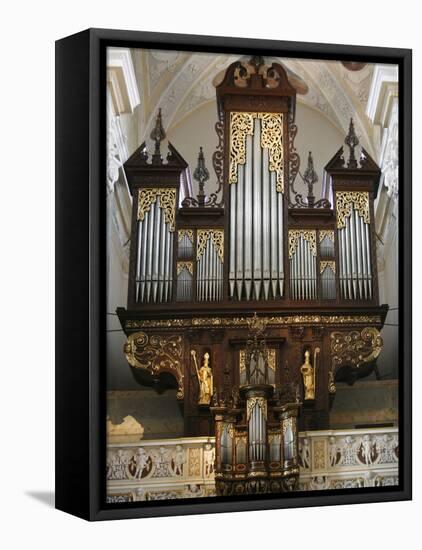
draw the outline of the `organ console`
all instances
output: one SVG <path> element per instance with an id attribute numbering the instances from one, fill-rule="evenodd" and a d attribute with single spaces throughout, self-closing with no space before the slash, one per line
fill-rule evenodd
<path id="1" fill-rule="evenodd" d="M 206 156 L 201 147 L 194 175 L 199 191 L 196 198 L 189 195 L 190 167 L 170 142 L 165 160 L 160 147 L 165 135 L 160 112 L 152 135 L 154 150 L 151 159 L 143 143 L 124 166 L 133 201 L 128 299 L 127 307 L 116 310 L 127 339 L 124 352 L 136 378 L 142 384 L 158 379 L 175 388 L 185 417 L 185 436 L 216 435 L 215 484 L 220 495 L 295 490 L 298 474 L 297 429 L 321 429 L 329 427 L 329 411 L 335 396 L 336 383 L 370 375 L 383 345 L 380 333 L 389 306 L 379 305 L 374 220 L 374 205 L 381 171 L 363 147 L 355 158 L 359 143 L 352 121 L 344 144 L 326 165 L 322 197 L 316 200 L 313 189 L 318 179 L 310 152 L 303 177 L 294 141 L 297 130 L 295 123 L 296 90 L 280 63 L 267 64 L 261 56 L 230 64 L 216 90 L 218 147 L 212 158 L 218 189 L 213 193 L 205 193 L 205 184 L 210 178 Z M 212 372 L 212 395 L 198 394 L 198 377 L 192 366 L 192 357 L 206 358 Z M 298 194 L 296 187 L 302 178 L 308 196 Z"/>

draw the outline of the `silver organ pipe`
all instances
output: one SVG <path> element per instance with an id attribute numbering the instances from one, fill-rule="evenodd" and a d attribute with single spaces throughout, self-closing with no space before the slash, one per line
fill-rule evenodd
<path id="1" fill-rule="evenodd" d="M 370 227 L 352 204 L 350 215 L 345 217 L 344 222 L 344 227 L 337 230 L 339 246 L 339 275 L 341 295 L 343 299 L 358 300 L 372 299 L 372 275 L 370 245 Z"/>
<path id="2" fill-rule="evenodd" d="M 231 298 L 239 300 L 278 299 L 283 296 L 284 288 L 283 245 L 283 193 L 277 191 L 276 173 L 269 170 L 269 150 L 261 144 L 262 120 L 255 116 L 253 123 L 253 135 L 246 135 L 245 142 L 246 163 L 237 165 L 237 182 L 230 185 L 230 239 L 229 292 Z"/>
<path id="3" fill-rule="evenodd" d="M 217 301 L 222 299 L 223 295 L 223 263 L 221 259 L 223 244 L 223 230 L 198 230 L 197 272 L 197 299 L 200 301 Z"/>
<path id="4" fill-rule="evenodd" d="M 160 203 L 160 197 L 158 194 L 155 200 L 150 204 L 148 209 L 144 212 L 142 220 L 138 220 L 138 251 L 136 269 L 136 302 L 151 303 L 161 303 L 171 300 L 172 265 L 173 257 L 173 240 L 174 234 L 165 218 L 165 212 Z"/>
<path id="5" fill-rule="evenodd" d="M 314 230 L 310 231 L 292 230 L 289 234 L 289 240 L 294 239 L 295 244 L 294 249 L 291 253 L 290 262 L 291 297 L 295 300 L 312 300 L 317 298 L 317 281 L 315 245 L 311 245 L 309 239 L 305 234 L 312 233 L 312 239 L 315 243 L 316 233 Z"/>
<path id="6" fill-rule="evenodd" d="M 262 408 L 256 401 L 251 410 L 248 422 L 249 459 L 251 461 L 264 461 L 266 458 L 266 420 Z"/>
<path id="7" fill-rule="evenodd" d="M 320 267 L 321 273 L 321 298 L 325 300 L 330 300 L 336 298 L 336 290 L 335 267 L 335 261 L 321 261 Z"/>
<path id="8" fill-rule="evenodd" d="M 193 298 L 193 266 L 192 262 L 178 262 L 177 267 L 177 290 L 176 297 L 178 301 L 191 301 Z"/>

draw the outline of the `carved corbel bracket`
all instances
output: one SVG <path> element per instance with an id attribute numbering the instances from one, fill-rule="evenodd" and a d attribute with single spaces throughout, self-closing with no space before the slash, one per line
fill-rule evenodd
<path id="1" fill-rule="evenodd" d="M 337 372 L 340 367 L 345 366 L 357 371 L 364 363 L 369 364 L 376 360 L 382 350 L 383 342 L 379 330 L 374 327 L 366 327 L 361 331 L 354 330 L 349 332 L 343 332 L 337 331 L 331 333 L 331 370 L 329 373 L 329 393 L 336 393 L 335 378 Z"/>
<path id="2" fill-rule="evenodd" d="M 176 379 L 178 386 L 177 399 L 181 401 L 184 397 L 184 377 L 182 364 L 184 345 L 182 335 L 169 335 L 157 334 L 149 335 L 144 332 L 137 332 L 130 335 L 124 346 L 124 353 L 129 364 L 135 369 L 141 369 L 148 373 L 156 380 L 160 374 L 165 372 L 171 374 Z"/>

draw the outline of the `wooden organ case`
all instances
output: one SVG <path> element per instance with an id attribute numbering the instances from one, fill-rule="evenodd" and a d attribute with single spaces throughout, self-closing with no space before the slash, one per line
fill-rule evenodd
<path id="1" fill-rule="evenodd" d="M 282 64 L 266 64 L 262 57 L 253 57 L 249 62 L 233 62 L 216 88 L 218 121 L 215 128 L 220 142 L 212 158 L 218 185 L 217 191 L 206 196 L 203 185 L 210 177 L 201 148 L 194 176 L 200 188 L 196 198 L 187 196 L 187 164 L 171 143 L 166 161 L 162 159 L 160 143 L 165 136 L 160 113 L 151 136 L 156 146 L 150 159 L 144 143 L 124 165 L 133 200 L 128 307 L 116 310 L 128 340 L 123 350 L 137 380 L 142 383 L 160 382 L 177 386 L 177 398 L 183 411 L 186 436 L 216 435 L 215 484 L 219 495 L 291 490 L 296 487 L 299 469 L 297 431 L 329 428 L 329 410 L 335 395 L 337 381 L 352 382 L 371 373 L 382 347 L 380 332 L 389 306 L 379 304 L 373 204 L 377 194 L 380 171 L 363 147 L 357 160 L 354 152 L 359 143 L 352 122 L 344 144 L 327 164 L 323 198 L 316 201 L 312 190 L 317 179 L 311 153 L 303 175 L 299 172 L 300 160 L 294 144 L 297 128 L 295 124 L 296 92 Z M 306 198 L 295 190 L 300 176 L 308 191 Z"/>

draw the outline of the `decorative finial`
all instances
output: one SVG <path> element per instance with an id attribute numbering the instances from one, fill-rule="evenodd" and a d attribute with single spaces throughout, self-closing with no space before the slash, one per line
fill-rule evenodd
<path id="1" fill-rule="evenodd" d="M 353 120 L 353 118 L 350 119 L 349 131 L 345 139 L 345 144 L 349 147 L 350 153 L 349 159 L 347 165 L 348 168 L 352 169 L 356 169 L 358 166 L 354 151 L 355 147 L 359 144 L 359 140 L 356 135 Z"/>
<path id="2" fill-rule="evenodd" d="M 202 147 L 200 147 L 198 158 L 198 163 L 193 175 L 194 179 L 198 182 L 199 188 L 199 192 L 197 196 L 198 202 L 198 206 L 205 206 L 205 199 L 204 186 L 205 182 L 209 179 L 210 175 L 205 165 L 205 160 Z"/>
<path id="3" fill-rule="evenodd" d="M 264 65 L 265 64 L 265 60 L 263 56 L 255 55 L 250 58 L 249 63 L 250 65 L 254 66 L 255 69 L 258 74 L 260 67 Z"/>
<path id="4" fill-rule="evenodd" d="M 312 153 L 310 150 L 308 157 L 308 162 L 307 167 L 304 173 L 303 178 L 308 188 L 308 192 L 307 199 L 309 207 L 313 207 L 315 202 L 315 198 L 313 194 L 313 188 L 314 184 L 318 181 L 318 177 L 316 172 L 314 169 L 314 165 L 313 160 Z"/>
<path id="5" fill-rule="evenodd" d="M 152 158 L 152 164 L 161 164 L 162 160 L 160 148 L 161 141 L 166 138 L 166 134 L 163 127 L 162 122 L 161 108 L 159 108 L 157 116 L 155 125 L 149 137 L 155 142 L 155 149 L 154 154 Z"/>

